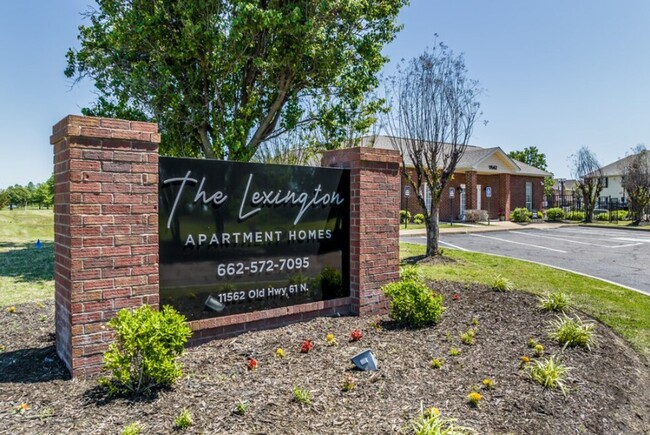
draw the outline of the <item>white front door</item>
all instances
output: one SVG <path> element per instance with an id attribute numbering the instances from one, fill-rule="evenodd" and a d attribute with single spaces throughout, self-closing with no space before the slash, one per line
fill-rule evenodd
<path id="1" fill-rule="evenodd" d="M 477 204 L 477 210 L 481 210 L 481 197 L 482 187 L 480 184 L 476 186 Z"/>
<path id="2" fill-rule="evenodd" d="M 526 182 L 525 187 L 525 201 L 527 210 L 532 212 L 532 182 Z"/>
<path id="3" fill-rule="evenodd" d="M 459 214 L 460 220 L 464 220 L 464 213 L 466 205 L 466 193 L 464 188 L 460 193 L 459 198 L 460 205 L 460 209 Z"/>

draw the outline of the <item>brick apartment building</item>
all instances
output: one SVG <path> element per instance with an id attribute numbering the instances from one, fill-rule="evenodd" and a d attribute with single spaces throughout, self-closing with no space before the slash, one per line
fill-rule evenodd
<path id="1" fill-rule="evenodd" d="M 510 211 L 523 206 L 533 212 L 544 208 L 544 178 L 553 175 L 511 158 L 500 147 L 486 148 L 468 146 L 456 169 L 453 179 L 442 194 L 439 221 L 463 220 L 465 210 L 478 209 L 489 211 L 490 219 L 497 219 L 501 216 L 505 219 L 509 219 Z M 362 145 L 395 150 L 394 139 L 386 136 L 363 137 Z M 422 211 L 412 191 L 408 203 L 408 209 L 413 215 Z M 405 186 L 409 183 L 402 178 L 402 190 L 401 209 L 406 209 Z M 449 191 L 450 186 L 455 189 L 455 198 L 450 202 Z M 430 195 L 427 188 L 424 200 L 430 205 Z M 489 186 L 492 198 L 487 198 L 486 191 Z M 407 160 L 407 168 L 413 165 Z"/>

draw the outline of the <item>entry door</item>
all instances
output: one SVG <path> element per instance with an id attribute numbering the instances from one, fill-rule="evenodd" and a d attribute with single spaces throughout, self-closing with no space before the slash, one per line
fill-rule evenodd
<path id="1" fill-rule="evenodd" d="M 477 203 L 477 210 L 481 210 L 482 209 L 481 204 L 481 197 L 482 187 L 479 183 L 476 187 Z"/>
<path id="2" fill-rule="evenodd" d="M 464 188 L 460 193 L 459 197 L 460 207 L 459 216 L 461 220 L 464 220 L 464 213 L 466 205 L 466 192 Z"/>
<path id="3" fill-rule="evenodd" d="M 527 210 L 532 212 L 532 182 L 526 182 L 525 189 L 525 196 L 526 206 Z"/>

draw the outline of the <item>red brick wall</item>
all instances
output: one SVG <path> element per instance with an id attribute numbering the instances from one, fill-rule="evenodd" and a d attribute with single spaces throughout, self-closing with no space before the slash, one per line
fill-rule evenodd
<path id="1" fill-rule="evenodd" d="M 522 176 L 512 175 L 510 183 L 511 187 L 511 210 L 518 208 L 525 208 L 526 205 L 525 200 L 525 186 L 526 182 L 531 182 L 532 184 L 533 203 L 532 208 L 535 210 L 539 210 L 543 208 L 543 193 L 544 187 L 542 183 L 543 181 L 543 177 Z"/>
<path id="2" fill-rule="evenodd" d="M 351 200 L 350 253 L 350 287 L 353 312 L 359 314 L 380 313 L 387 311 L 387 300 L 380 289 L 381 285 L 399 280 L 399 203 L 401 183 L 399 169 L 401 159 L 397 151 L 362 147 L 327 152 L 322 159 L 322 166 L 347 168 L 351 170 L 350 179 Z"/>
<path id="3" fill-rule="evenodd" d="M 55 199 L 55 275 L 56 345 L 58 354 L 74 376 L 96 374 L 101 367 L 102 355 L 112 338 L 104 325 L 119 309 L 147 304 L 158 306 L 158 143 L 160 139 L 155 124 L 99 118 L 68 116 L 54 126 L 51 141 L 54 149 Z"/>

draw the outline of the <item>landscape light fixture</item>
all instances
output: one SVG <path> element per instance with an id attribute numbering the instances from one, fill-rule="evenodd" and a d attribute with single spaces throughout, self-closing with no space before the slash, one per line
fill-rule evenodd
<path id="1" fill-rule="evenodd" d="M 370 349 L 366 349 L 358 354 L 351 358 L 351 362 L 355 365 L 357 369 L 365 371 L 378 371 L 376 358 Z"/>
<path id="2" fill-rule="evenodd" d="M 214 311 L 221 312 L 225 307 L 225 305 L 221 303 L 218 299 L 210 295 L 209 295 L 206 300 L 205 302 L 205 306 Z"/>

